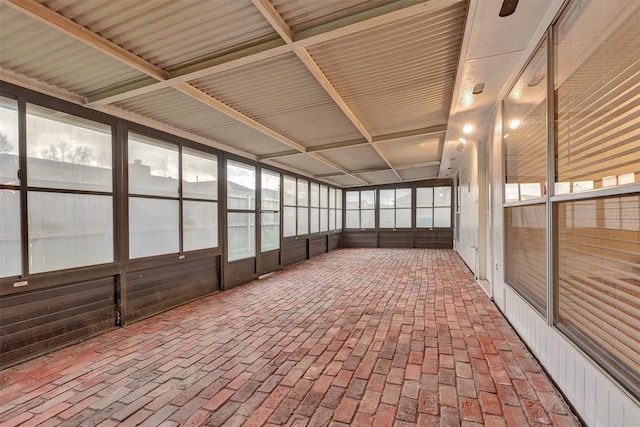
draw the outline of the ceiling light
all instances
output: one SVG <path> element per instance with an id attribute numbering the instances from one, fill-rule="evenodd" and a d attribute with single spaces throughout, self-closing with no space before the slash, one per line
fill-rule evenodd
<path id="1" fill-rule="evenodd" d="M 462 138 L 460 138 L 458 139 L 460 143 L 465 144 L 467 143 L 466 139 Z"/>
<path id="2" fill-rule="evenodd" d="M 521 120 L 519 119 L 513 119 L 510 123 L 509 125 L 510 129 L 514 130 L 518 128 L 521 124 Z"/>
<path id="3" fill-rule="evenodd" d="M 474 86 L 473 91 L 472 93 L 475 95 L 482 93 L 485 85 L 484 83 L 479 83 Z"/>
<path id="4" fill-rule="evenodd" d="M 465 134 L 469 134 L 473 132 L 473 126 L 471 124 L 467 124 L 465 125 L 464 125 L 463 129 L 462 129 Z"/>
<path id="5" fill-rule="evenodd" d="M 518 2 L 518 0 L 504 0 L 500 10 L 499 12 L 499 16 L 501 17 L 505 17 L 510 15 L 514 13 L 516 9 Z"/>
<path id="6" fill-rule="evenodd" d="M 543 74 L 538 74 L 534 76 L 528 84 L 527 86 L 530 87 L 534 87 L 538 85 L 545 77 L 545 75 Z"/>

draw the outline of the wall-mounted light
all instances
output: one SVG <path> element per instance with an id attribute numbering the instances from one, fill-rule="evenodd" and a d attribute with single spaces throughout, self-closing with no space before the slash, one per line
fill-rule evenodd
<path id="1" fill-rule="evenodd" d="M 521 120 L 519 119 L 513 119 L 509 124 L 510 129 L 514 130 L 520 127 L 521 123 Z"/>
<path id="2" fill-rule="evenodd" d="M 471 134 L 473 131 L 473 126 L 470 124 L 465 124 L 462 130 L 466 134 Z"/>
<path id="3" fill-rule="evenodd" d="M 482 93 L 484 89 L 485 84 L 483 83 L 479 83 L 474 86 L 472 93 L 475 95 Z"/>

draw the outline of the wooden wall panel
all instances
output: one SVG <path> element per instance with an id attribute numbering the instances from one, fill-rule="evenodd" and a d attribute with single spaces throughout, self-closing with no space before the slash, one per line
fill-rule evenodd
<path id="1" fill-rule="evenodd" d="M 275 250 L 270 252 L 264 253 L 260 255 L 260 260 L 259 273 L 260 275 L 269 273 L 281 269 L 280 254 L 281 254 L 280 250 Z"/>
<path id="2" fill-rule="evenodd" d="M 378 239 L 380 248 L 414 248 L 414 242 L 413 231 L 409 230 L 398 230 L 394 231 L 390 230 L 384 230 L 379 232 L 379 236 Z"/>
<path id="3" fill-rule="evenodd" d="M 328 251 L 327 235 L 323 235 L 323 236 L 311 238 L 309 242 L 309 254 L 310 258 L 329 252 Z"/>
<path id="4" fill-rule="evenodd" d="M 328 235 L 328 250 L 330 251 L 338 249 L 342 247 L 342 233 L 337 233 L 333 234 Z"/>
<path id="5" fill-rule="evenodd" d="M 450 249 L 453 249 L 453 230 L 421 230 L 416 232 L 414 244 L 416 248 Z"/>
<path id="6" fill-rule="evenodd" d="M 0 299 L 0 366 L 7 366 L 82 340 L 116 327 L 117 316 L 116 277 L 112 276 L 104 278 L 57 286 L 40 290 L 23 292 L 5 296 Z"/>
<path id="7" fill-rule="evenodd" d="M 282 262 L 283 266 L 291 265 L 305 260 L 309 258 L 308 247 L 308 239 L 300 239 L 292 241 L 288 242 L 285 242 L 282 252 Z"/>
<path id="8" fill-rule="evenodd" d="M 126 295 L 126 311 L 123 315 L 126 322 L 138 320 L 162 312 L 190 301 L 215 292 L 219 290 L 220 276 L 220 260 L 217 255 L 210 258 L 191 260 L 184 260 L 171 264 L 158 267 L 135 271 L 131 271 L 127 274 Z"/>
<path id="9" fill-rule="evenodd" d="M 377 232 L 373 231 L 350 231 L 348 232 L 344 232 L 343 237 L 343 244 L 345 248 L 378 248 L 378 243 Z"/>

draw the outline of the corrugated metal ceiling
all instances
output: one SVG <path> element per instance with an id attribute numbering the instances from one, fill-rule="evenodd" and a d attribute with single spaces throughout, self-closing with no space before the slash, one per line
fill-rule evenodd
<path id="1" fill-rule="evenodd" d="M 343 186 L 364 185 L 351 175 L 364 170 L 375 170 L 366 183 L 398 182 L 398 171 L 410 158 L 415 164 L 440 159 L 443 139 L 420 150 L 406 140 L 386 141 L 374 147 L 372 137 L 447 124 L 467 7 L 467 0 L 439 4 L 407 0 L 317 0 L 272 0 L 272 7 L 288 28 L 282 28 L 252 0 L 112 0 L 108 2 L 80 0 L 34 0 L 28 8 L 9 2 L 0 6 L 0 68 L 13 78 L 23 76 L 26 88 L 35 81 L 88 100 L 87 107 L 114 109 L 133 120 L 142 118 L 160 122 L 181 135 L 189 134 L 260 157 L 295 152 L 303 153 L 271 159 L 280 165 Z M 400 175 L 418 179 L 420 174 L 404 170 Z M 309 37 L 297 43 L 296 33 Z"/>

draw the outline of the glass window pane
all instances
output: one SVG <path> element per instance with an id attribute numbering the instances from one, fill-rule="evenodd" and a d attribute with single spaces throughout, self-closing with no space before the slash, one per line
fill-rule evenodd
<path id="1" fill-rule="evenodd" d="M 396 208 L 411 208 L 412 204 L 411 195 L 411 188 L 405 188 L 401 189 L 396 189 Z"/>
<path id="2" fill-rule="evenodd" d="M 343 207 L 343 201 L 342 199 L 343 195 L 343 191 L 337 189 L 336 192 L 336 208 L 338 209 L 342 209 Z"/>
<path id="3" fill-rule="evenodd" d="M 283 179 L 283 205 L 294 206 L 296 205 L 296 198 L 297 194 L 296 185 L 296 179 L 297 178 L 285 175 Z"/>
<path id="4" fill-rule="evenodd" d="M 429 187 L 430 188 L 416 188 L 416 207 L 433 207 L 433 188 Z"/>
<path id="5" fill-rule="evenodd" d="M 261 212 L 261 251 L 264 252 L 277 249 L 280 247 L 280 216 L 279 212 Z"/>
<path id="6" fill-rule="evenodd" d="M 0 277 L 16 276 L 21 274 L 21 236 L 20 232 L 21 228 L 20 223 L 20 192 L 13 190 L 0 190 Z"/>
<path id="7" fill-rule="evenodd" d="M 380 190 L 380 196 L 379 194 L 380 200 L 380 209 L 393 209 L 395 206 L 395 190 Z"/>
<path id="8" fill-rule="evenodd" d="M 361 198 L 360 205 L 361 209 L 374 209 L 375 207 L 375 191 L 373 190 L 368 190 L 366 191 L 361 191 Z"/>
<path id="9" fill-rule="evenodd" d="M 345 227 L 348 229 L 355 229 L 360 228 L 360 218 L 359 211 L 357 210 L 347 210 L 346 213 L 346 222 Z"/>
<path id="10" fill-rule="evenodd" d="M 329 191 L 329 208 L 331 208 L 332 209 L 336 207 L 336 199 L 335 201 L 336 196 L 336 192 L 335 188 L 331 188 L 330 186 Z"/>
<path id="11" fill-rule="evenodd" d="M 214 248 L 218 246 L 218 206 L 217 202 L 190 201 L 183 201 L 183 247 L 184 251 L 195 250 L 209 248 Z"/>
<path id="12" fill-rule="evenodd" d="M 217 156 L 215 155 L 187 148 L 183 148 L 182 153 L 182 172 L 183 186 L 182 190 L 184 198 L 199 198 L 204 199 L 217 200 L 218 188 L 218 183 L 217 178 L 218 174 L 217 165 Z"/>
<path id="13" fill-rule="evenodd" d="M 261 173 L 261 184 L 262 188 L 261 195 L 261 208 L 264 210 L 280 211 L 280 177 L 279 173 L 262 169 Z"/>
<path id="14" fill-rule="evenodd" d="M 546 182 L 547 119 L 547 44 L 545 40 L 534 55 L 504 102 L 503 115 L 503 133 L 505 152 L 505 183 L 526 183 L 541 186 Z M 529 198 L 536 197 L 534 191 Z"/>
<path id="15" fill-rule="evenodd" d="M 360 205 L 360 192 L 358 191 L 346 191 L 346 209 L 359 209 Z"/>
<path id="16" fill-rule="evenodd" d="M 416 228 L 433 228 L 433 208 L 416 208 Z"/>
<path id="17" fill-rule="evenodd" d="M 317 208 L 311 208 L 310 211 L 310 231 L 311 233 L 315 233 L 319 232 L 320 212 L 321 211 Z"/>
<path id="18" fill-rule="evenodd" d="M 361 213 L 361 228 L 375 228 L 375 211 L 373 210 L 362 210 Z"/>
<path id="19" fill-rule="evenodd" d="M 343 223 L 342 225 L 343 217 L 342 219 L 343 214 L 341 208 L 340 210 L 336 210 L 336 229 L 338 230 L 342 230 L 343 228 Z"/>
<path id="20" fill-rule="evenodd" d="M 29 226 L 29 269 L 31 273 L 36 273 L 111 262 L 114 260 L 113 237 L 113 220 L 112 197 L 95 195 L 36 192 L 28 192 L 29 212 L 28 216 Z"/>
<path id="21" fill-rule="evenodd" d="M 396 228 L 411 228 L 411 209 L 397 209 L 396 212 Z"/>
<path id="22" fill-rule="evenodd" d="M 255 167 L 230 160 L 227 163 L 227 209 L 234 209 L 255 210 L 256 184 L 256 172 Z"/>
<path id="23" fill-rule="evenodd" d="M 228 262 L 237 260 L 255 257 L 255 213 L 238 213 L 228 212 Z"/>
<path id="24" fill-rule="evenodd" d="M 179 202 L 175 200 L 170 200 L 130 197 L 129 202 L 129 255 L 130 259 L 179 252 Z"/>
<path id="25" fill-rule="evenodd" d="M 324 208 L 320 210 L 320 231 L 323 232 L 328 231 L 328 209 Z"/>
<path id="26" fill-rule="evenodd" d="M 298 179 L 297 194 L 297 202 L 298 206 L 308 206 L 309 201 L 308 186 L 308 181 L 300 179 Z"/>
<path id="27" fill-rule="evenodd" d="M 297 217 L 298 215 L 297 222 L 298 220 L 297 229 L 297 235 L 304 235 L 308 234 L 309 226 L 309 217 L 308 208 L 304 207 L 299 207 L 297 210 Z"/>
<path id="28" fill-rule="evenodd" d="M 330 209 L 329 212 L 329 230 L 334 231 L 332 230 L 336 230 L 336 213 L 335 209 Z"/>
<path id="29" fill-rule="evenodd" d="M 310 186 L 310 206 L 313 207 L 318 207 L 319 205 L 319 185 L 316 183 L 311 183 Z"/>
<path id="30" fill-rule="evenodd" d="M 16 100 L 0 97 L 0 183 L 11 185 L 19 185 L 17 178 L 18 162 L 18 125 L 17 102 Z"/>
<path id="31" fill-rule="evenodd" d="M 327 208 L 328 206 L 328 192 L 327 194 L 328 188 L 324 185 L 320 185 L 320 207 L 323 208 Z"/>
<path id="32" fill-rule="evenodd" d="M 129 194 L 136 194 L 177 197 L 179 185 L 178 178 L 179 171 L 178 164 L 178 146 L 137 134 L 129 134 L 128 149 L 128 172 Z"/>
<path id="33" fill-rule="evenodd" d="M 557 98 L 557 182 L 573 182 L 573 192 L 631 184 L 640 182 L 640 133 L 639 129 L 640 117 L 640 68 L 637 51 L 640 38 L 640 14 L 637 1 L 610 0 L 593 2 L 574 2 L 555 27 L 556 43 L 556 72 L 555 81 Z"/>
<path id="34" fill-rule="evenodd" d="M 294 236 L 297 234 L 296 209 L 295 207 L 291 207 L 285 206 L 283 209 L 283 236 L 286 237 Z"/>
<path id="35" fill-rule="evenodd" d="M 110 126 L 49 109 L 27 104 L 27 169 L 29 186 L 96 191 L 112 191 L 112 138 Z"/>
<path id="36" fill-rule="evenodd" d="M 434 187 L 434 206 L 451 207 L 451 187 Z"/>
<path id="37" fill-rule="evenodd" d="M 447 208 L 436 207 L 434 210 L 434 217 L 433 219 L 434 223 L 434 227 L 443 227 L 447 228 L 451 227 L 451 209 L 447 207 Z"/>
<path id="38" fill-rule="evenodd" d="M 515 207 L 505 209 L 505 269 L 506 281 L 541 313 L 546 313 L 547 290 L 546 267 L 546 208 L 544 204 L 536 205 Z"/>
<path id="39" fill-rule="evenodd" d="M 558 262 L 558 322 L 577 337 L 580 345 L 605 360 L 605 369 L 616 372 L 640 372 L 640 331 L 637 324 L 640 314 L 640 241 L 638 237 L 640 226 L 640 195 L 587 200 L 594 203 L 564 202 L 558 204 L 559 217 Z M 605 227 L 594 228 L 577 225 L 573 220 L 576 216 L 593 218 Z M 640 391 L 640 379 L 637 375 L 632 378 L 620 378 L 633 388 Z"/>
<path id="40" fill-rule="evenodd" d="M 379 214 L 380 228 L 395 228 L 395 211 L 392 209 L 381 209 Z M 381 203 L 382 201 L 382 195 L 381 197 Z"/>

